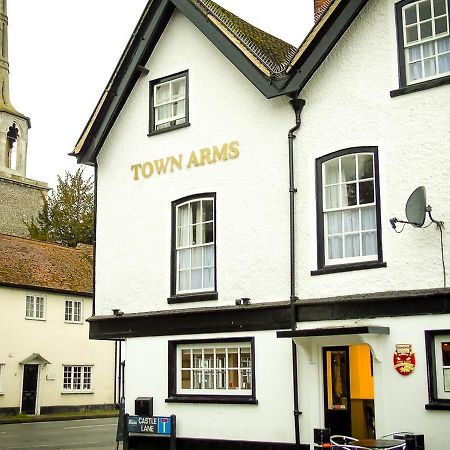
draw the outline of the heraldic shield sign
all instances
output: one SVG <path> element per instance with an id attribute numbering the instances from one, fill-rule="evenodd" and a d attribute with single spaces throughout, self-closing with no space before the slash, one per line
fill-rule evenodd
<path id="1" fill-rule="evenodd" d="M 410 375 L 414 371 L 416 362 L 415 361 L 415 355 L 412 351 L 412 344 L 396 344 L 396 350 L 393 357 L 394 368 L 396 369 L 398 373 L 404 376 Z"/>

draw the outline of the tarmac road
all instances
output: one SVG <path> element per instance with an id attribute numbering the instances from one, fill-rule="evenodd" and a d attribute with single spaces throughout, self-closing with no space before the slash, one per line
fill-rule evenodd
<path id="1" fill-rule="evenodd" d="M 64 421 L 9 424 L 0 425 L 0 450 L 6 450 L 106 450 L 104 449 L 112 450 L 116 448 L 115 437 L 116 437 L 117 417 L 113 418 L 89 419 Z"/>

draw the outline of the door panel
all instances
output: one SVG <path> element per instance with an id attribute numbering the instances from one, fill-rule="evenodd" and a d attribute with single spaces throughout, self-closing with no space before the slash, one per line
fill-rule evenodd
<path id="1" fill-rule="evenodd" d="M 37 391 L 38 365 L 34 364 L 25 364 L 24 367 L 23 383 L 22 398 L 22 403 L 21 412 L 28 414 L 35 414 Z"/>

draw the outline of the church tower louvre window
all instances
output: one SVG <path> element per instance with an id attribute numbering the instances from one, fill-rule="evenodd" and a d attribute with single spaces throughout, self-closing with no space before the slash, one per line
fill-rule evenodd
<path id="1" fill-rule="evenodd" d="M 30 119 L 15 109 L 10 100 L 9 85 L 8 35 L 7 0 L 0 0 L 0 199 L 0 234 L 7 234 L 28 237 L 28 233 L 24 221 L 30 221 L 32 217 L 36 217 L 42 208 L 43 196 L 46 196 L 49 189 L 47 183 L 26 178 L 26 168 L 28 141 L 28 131 L 31 126 Z"/>

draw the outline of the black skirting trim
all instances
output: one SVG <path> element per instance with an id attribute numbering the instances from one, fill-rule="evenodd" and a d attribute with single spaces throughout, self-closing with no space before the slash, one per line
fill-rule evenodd
<path id="1" fill-rule="evenodd" d="M 0 416 L 18 415 L 20 411 L 20 408 L 18 407 L 0 407 Z"/>
<path id="2" fill-rule="evenodd" d="M 310 450 L 309 444 L 302 444 L 298 447 L 293 443 L 264 442 L 206 439 L 184 438 L 177 438 L 176 443 L 177 450 Z M 169 440 L 164 437 L 142 437 L 132 436 L 130 439 L 130 449 L 137 450 L 151 449 L 152 450 L 169 450 Z"/>

